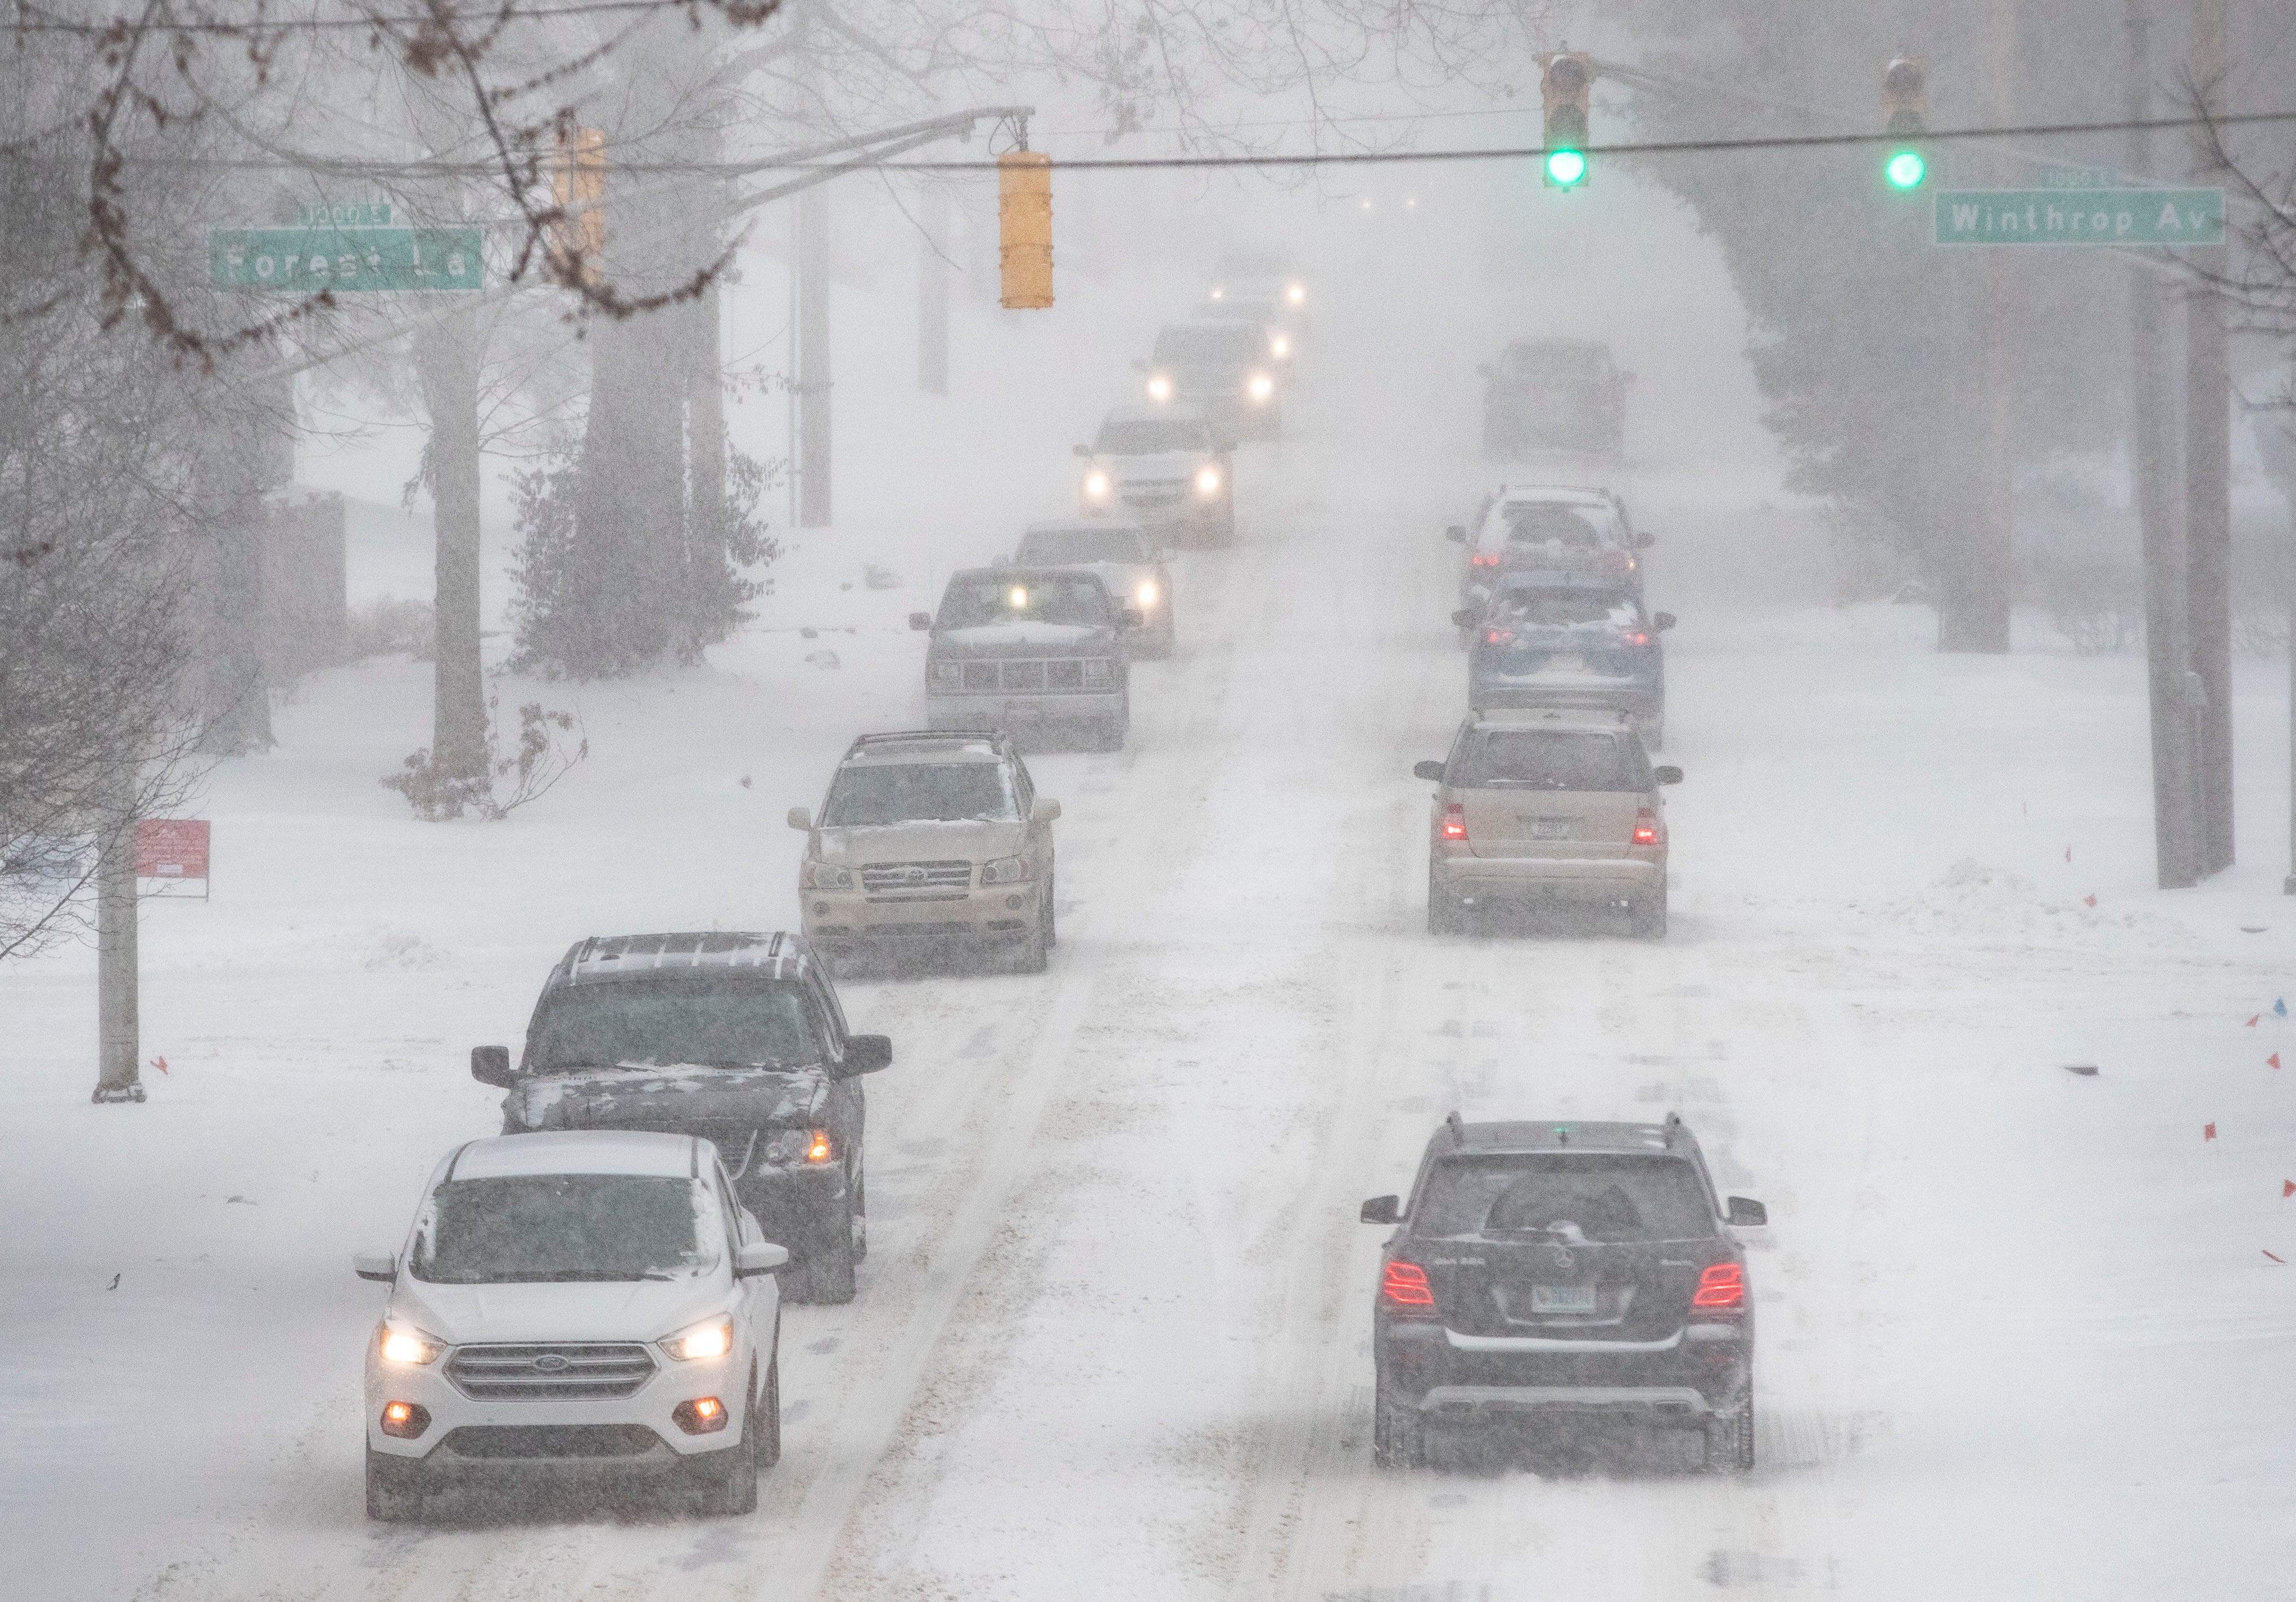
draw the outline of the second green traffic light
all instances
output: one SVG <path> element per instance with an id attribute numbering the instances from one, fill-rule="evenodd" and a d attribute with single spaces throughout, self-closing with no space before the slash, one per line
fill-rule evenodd
<path id="1" fill-rule="evenodd" d="M 1884 168 L 1884 178 L 1892 188 L 1901 192 L 1911 191 L 1922 186 L 1926 176 L 1926 163 L 1922 154 L 1916 150 L 1906 149 L 1895 152 L 1889 157 Z"/>
<path id="2" fill-rule="evenodd" d="M 1550 151 L 1546 156 L 1545 168 L 1546 177 L 1552 186 L 1567 189 L 1575 186 L 1585 179 L 1587 169 L 1587 161 L 1583 152 L 1573 149 L 1562 148 Z"/>

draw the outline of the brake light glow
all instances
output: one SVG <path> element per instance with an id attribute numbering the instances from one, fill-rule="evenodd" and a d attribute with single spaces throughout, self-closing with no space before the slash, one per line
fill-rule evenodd
<path id="1" fill-rule="evenodd" d="M 1624 634 L 1625 643 L 1636 646 L 1642 646 L 1648 644 L 1649 637 L 1646 632 L 1636 631 Z"/>
<path id="2" fill-rule="evenodd" d="M 1386 1264 L 1381 1292 L 1382 1302 L 1390 1308 L 1431 1314 L 1436 1309 L 1435 1296 L 1424 1269 L 1407 1261 L 1397 1260 Z"/>
<path id="3" fill-rule="evenodd" d="M 1739 1310 L 1744 1307 L 1746 1289 L 1742 1264 L 1726 1261 L 1710 1265 L 1703 1269 L 1692 1300 L 1693 1308 L 1708 1310 Z"/>
<path id="4" fill-rule="evenodd" d="M 1471 566 L 1481 568 L 1495 568 L 1500 565 L 1502 556 L 1496 553 L 1477 553 L 1471 555 Z"/>
<path id="5" fill-rule="evenodd" d="M 1653 809 L 1643 808 L 1637 811 L 1632 836 L 1632 844 L 1639 846 L 1653 846 L 1660 843 L 1661 836 L 1658 819 Z"/>
<path id="6" fill-rule="evenodd" d="M 1464 842 L 1468 838 L 1463 803 L 1454 802 L 1446 807 L 1440 828 L 1441 838 L 1446 841 Z"/>
<path id="7" fill-rule="evenodd" d="M 1511 643 L 1515 637 L 1512 630 L 1493 628 L 1487 630 L 1484 635 L 1484 643 L 1490 645 L 1504 645 Z"/>

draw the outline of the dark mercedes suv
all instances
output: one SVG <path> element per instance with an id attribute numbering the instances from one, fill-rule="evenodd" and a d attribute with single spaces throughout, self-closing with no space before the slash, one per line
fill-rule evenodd
<path id="1" fill-rule="evenodd" d="M 1743 1252 L 1732 1228 L 1767 1222 L 1762 1204 L 1739 1196 L 1719 1204 L 1698 1143 L 1673 1113 L 1661 1124 L 1562 1121 L 1464 1123 L 1455 1112 L 1428 1143 L 1406 1209 L 1390 1195 L 1363 1204 L 1364 1222 L 1401 1225 L 1384 1247 L 1374 1313 L 1374 1458 L 1385 1466 L 1423 1465 L 1430 1425 L 1512 1420 L 1552 1441 L 1611 1420 L 1702 1431 L 1710 1470 L 1740 1472 L 1753 1465 L 1752 1313 Z"/>
<path id="2" fill-rule="evenodd" d="M 866 1253 L 862 1076 L 890 1064 L 887 1037 L 850 1033 L 824 967 L 800 935 L 718 932 L 587 939 L 574 945 L 545 981 L 515 1071 L 505 1046 L 475 1047 L 471 1058 L 475 1079 L 504 1089 L 503 1131 L 632 1130 L 703 1136 L 716 1145 L 742 1204 L 796 1266 L 784 1284 L 792 1300 L 843 1302 L 856 1294 L 856 1262 Z"/>

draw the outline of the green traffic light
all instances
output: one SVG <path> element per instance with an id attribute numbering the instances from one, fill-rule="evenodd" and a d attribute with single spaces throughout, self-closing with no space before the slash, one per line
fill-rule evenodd
<path id="1" fill-rule="evenodd" d="M 1885 163 L 1884 174 L 1887 183 L 1898 191 L 1911 191 L 1921 186 L 1926 177 L 1926 163 L 1922 154 L 1917 151 L 1907 149 L 1893 152 Z"/>
<path id="2" fill-rule="evenodd" d="M 1556 187 L 1567 189 L 1577 185 L 1586 178 L 1588 162 L 1582 152 L 1566 147 L 1550 151 L 1546 157 L 1545 168 L 1548 181 Z"/>

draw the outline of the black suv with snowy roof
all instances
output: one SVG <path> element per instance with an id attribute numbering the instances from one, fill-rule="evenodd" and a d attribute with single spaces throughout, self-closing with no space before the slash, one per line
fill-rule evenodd
<path id="1" fill-rule="evenodd" d="M 1673 1113 L 1661 1124 L 1567 1121 L 1466 1123 L 1455 1113 L 1428 1142 L 1406 1208 L 1391 1195 L 1363 1203 L 1364 1222 L 1401 1225 L 1384 1247 L 1374 1313 L 1374 1458 L 1385 1466 L 1423 1465 L 1430 1425 L 1513 1419 L 1553 1440 L 1611 1420 L 1703 1431 L 1706 1466 L 1723 1473 L 1753 1465 L 1752 1313 L 1743 1252 L 1733 1228 L 1766 1224 L 1762 1204 L 1739 1196 L 1719 1203 L 1698 1142 Z"/>
<path id="2" fill-rule="evenodd" d="M 802 937 L 785 933 L 713 932 L 589 938 L 574 945 L 545 981 L 515 1071 L 505 1046 L 473 1047 L 471 1072 L 481 1082 L 504 1088 L 503 1133 L 578 1130 L 636 1130 L 702 1136 L 716 1145 L 742 1204 L 793 1260 L 788 1290 L 793 1300 L 848 1302 L 856 1294 L 856 1262 L 865 1254 L 865 1097 L 857 1078 L 891 1063 L 888 1037 L 849 1033 L 828 974 Z"/>

